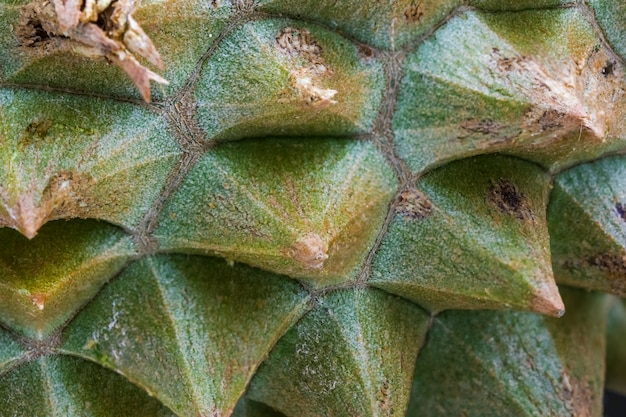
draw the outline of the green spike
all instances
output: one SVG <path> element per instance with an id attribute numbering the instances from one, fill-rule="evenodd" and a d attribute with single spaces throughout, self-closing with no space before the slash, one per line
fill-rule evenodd
<path id="1" fill-rule="evenodd" d="M 415 359 L 424 340 L 428 325 L 428 316 L 415 306 L 402 300 L 375 290 L 337 291 L 319 301 L 317 307 L 288 332 L 272 352 L 252 382 L 248 395 L 250 399 L 264 403 L 290 417 L 338 416 L 403 416 L 408 397 Z"/>
<path id="2" fill-rule="evenodd" d="M 563 313 L 563 305 L 552 276 L 545 210 L 549 189 L 549 178 L 535 165 L 508 157 L 487 156 L 452 163 L 423 177 L 418 184 L 419 190 L 402 192 L 395 209 L 396 214 L 374 260 L 370 282 L 374 286 L 405 297 L 434 312 L 438 312 L 446 309 L 511 308 L 536 311 L 557 317 Z"/>
<path id="3" fill-rule="evenodd" d="M 618 156 L 603 159 L 593 163 L 581 165 L 564 172 L 556 178 L 548 213 L 550 229 L 553 265 L 558 282 L 591 290 L 599 290 L 626 296 L 626 157 Z"/>
<path id="4" fill-rule="evenodd" d="M 514 154 L 555 169 L 623 147 L 626 139 L 624 112 L 626 101 L 623 65 L 614 59 L 613 53 L 603 46 L 584 17 L 576 9 L 564 9 L 507 13 L 489 13 L 469 12 L 453 18 L 440 30 L 408 55 L 394 119 L 395 141 L 399 154 L 405 158 L 413 171 L 418 172 L 454 159 L 496 151 Z M 608 61 L 615 63 L 611 76 L 606 77 L 601 71 Z"/>
<path id="5" fill-rule="evenodd" d="M 443 313 L 435 319 L 427 344 L 418 358 L 413 389 L 407 417 L 427 416 L 465 416 L 469 417 L 504 416 L 601 416 L 604 369 L 604 334 L 607 324 L 602 318 L 606 316 L 606 298 L 602 295 L 591 295 L 578 290 L 562 289 L 569 313 L 561 319 L 548 318 L 531 313 L 511 312 L 476 312 L 454 311 Z"/>
<path id="6" fill-rule="evenodd" d="M 107 281 L 119 272 L 136 253 L 131 239 L 116 227 L 105 223 L 91 221 L 52 222 L 43 227 L 39 235 L 30 241 L 15 231 L 7 228 L 0 228 L 0 312 L 3 324 L 31 338 L 44 339 L 70 318 L 88 301 L 93 297 Z"/>
<path id="7" fill-rule="evenodd" d="M 227 144 L 202 158 L 164 208 L 160 224 L 154 233 L 161 250 L 172 252 L 210 253 L 302 279 L 316 287 L 340 283 L 356 279 L 361 270 L 360 265 L 371 248 L 395 189 L 395 179 L 384 159 L 373 146 L 365 142 L 342 140 L 322 140 L 264 139 L 238 144 Z"/>
<path id="8" fill-rule="evenodd" d="M 261 23 L 255 22 L 247 24 L 229 34 L 203 69 L 196 94 L 198 110 L 198 122 L 208 137 L 222 140 L 275 135 L 301 135 L 305 136 L 324 135 L 336 136 L 363 133 L 371 128 L 382 95 L 383 77 L 381 65 L 374 57 L 363 57 L 356 46 L 336 34 L 318 27 L 288 20 L 272 20 Z"/>
<path id="9" fill-rule="evenodd" d="M 29 238 L 33 238 L 44 223 L 50 220 L 75 217 L 100 219 L 131 228 L 136 227 L 146 211 L 150 209 L 181 152 L 165 128 L 164 120 L 141 108 L 109 100 L 5 88 L 0 90 L 0 207 L 0 225 L 15 228 Z"/>
<path id="10" fill-rule="evenodd" d="M 303 314 L 308 298 L 298 285 L 284 278 L 242 266 L 230 266 L 222 260 L 197 258 L 184 256 L 170 257 L 161 256 L 134 263 L 100 293 L 63 332 L 60 352 L 87 358 L 119 372 L 162 402 L 179 416 L 230 415 L 257 367 L 278 339 Z"/>
<path id="11" fill-rule="evenodd" d="M 27 416 L 31 417 L 74 416 L 106 417 L 110 416 L 123 417 L 151 416 L 158 417 L 176 417 L 172 412 L 122 376 L 82 359 L 60 356 L 45 356 L 19 366 L 4 374 L 0 380 L 0 414 L 4 416 Z"/>

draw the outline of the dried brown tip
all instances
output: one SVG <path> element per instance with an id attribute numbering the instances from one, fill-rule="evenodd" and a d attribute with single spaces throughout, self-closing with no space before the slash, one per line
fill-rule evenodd
<path id="1" fill-rule="evenodd" d="M 15 211 L 11 213 L 12 221 L 10 225 L 17 230 L 28 239 L 34 238 L 46 219 L 42 212 L 36 208 L 32 196 L 28 194 L 20 197 Z"/>
<path id="2" fill-rule="evenodd" d="M 145 33 L 136 21 L 129 14 L 128 19 L 128 28 L 124 34 L 123 41 L 127 48 L 131 51 L 145 58 L 153 65 L 162 70 L 164 69 L 164 64 L 159 53 L 149 37 Z"/>
<path id="3" fill-rule="evenodd" d="M 565 307 L 558 290 L 555 284 L 544 284 L 534 292 L 531 307 L 536 312 L 549 316 L 560 318 L 565 312 Z"/>
<path id="4" fill-rule="evenodd" d="M 319 235 L 315 233 L 309 233 L 295 243 L 290 251 L 289 255 L 294 259 L 300 263 L 307 269 L 321 269 L 328 258 L 329 257 L 327 244 L 323 241 Z"/>
<path id="5" fill-rule="evenodd" d="M 132 16 L 135 5 L 134 0 L 51 0 L 38 0 L 25 7 L 23 12 L 28 15 L 28 19 L 23 19 L 29 26 L 43 28 L 46 32 L 48 39 L 54 39 L 56 46 L 66 48 L 93 59 L 104 58 L 118 66 L 127 74 L 146 102 L 151 100 L 150 88 L 150 80 L 163 84 L 169 84 L 165 79 L 146 68 L 132 54 L 144 57 L 150 63 L 160 69 L 164 68 L 163 61 L 151 40 Z M 23 44 L 33 44 L 29 39 L 24 39 Z M 26 34 L 30 33 L 27 27 L 22 30 Z"/>

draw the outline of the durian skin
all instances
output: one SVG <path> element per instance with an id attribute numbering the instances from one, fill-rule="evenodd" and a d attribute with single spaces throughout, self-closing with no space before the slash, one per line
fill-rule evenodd
<path id="1" fill-rule="evenodd" d="M 32 12 L 74 2 L 0 0 L 0 301 L 0 416 L 252 416 L 351 415 L 373 416 L 460 415 L 602 415 L 602 385 L 624 392 L 623 315 L 626 203 L 620 172 L 626 164 L 626 75 L 626 8 L 620 0 L 414 1 L 152 0 L 137 2 L 133 17 L 157 48 L 166 66 L 154 66 L 129 47 L 151 81 L 150 94 L 107 52 L 82 43 L 77 33 L 51 34 Z M 93 23 L 106 27 L 107 13 Z"/>

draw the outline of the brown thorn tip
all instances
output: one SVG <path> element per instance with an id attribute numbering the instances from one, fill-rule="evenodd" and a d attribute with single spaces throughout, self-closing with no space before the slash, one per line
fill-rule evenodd
<path id="1" fill-rule="evenodd" d="M 563 316 L 565 312 L 565 307 L 558 290 L 555 284 L 545 284 L 535 292 L 533 298 L 531 305 L 532 309 L 537 312 L 545 315 L 558 318 Z"/>

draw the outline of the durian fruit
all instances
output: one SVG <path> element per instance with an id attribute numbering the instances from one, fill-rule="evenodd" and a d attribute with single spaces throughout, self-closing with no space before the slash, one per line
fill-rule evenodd
<path id="1" fill-rule="evenodd" d="M 601 416 L 603 389 L 626 393 L 626 145 L 626 4 L 621 0 L 31 0 L 0 0 L 0 416 L 183 417 Z"/>

